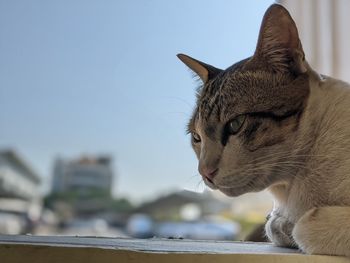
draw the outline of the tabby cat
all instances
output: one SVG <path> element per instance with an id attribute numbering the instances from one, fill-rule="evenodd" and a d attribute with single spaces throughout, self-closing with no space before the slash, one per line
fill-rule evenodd
<path id="1" fill-rule="evenodd" d="M 317 73 L 307 63 L 295 24 L 287 10 L 280 5 L 274 4 L 266 12 L 263 19 L 254 55 L 235 64 L 224 70 L 219 69 L 182 54 L 177 57 L 199 76 L 203 83 L 197 94 L 197 104 L 188 126 L 193 148 L 199 160 L 198 169 L 204 181 L 210 188 L 219 190 L 229 196 L 237 196 L 245 193 L 260 191 L 267 188 L 275 197 L 275 206 L 265 226 L 266 236 L 278 246 L 297 247 L 309 254 L 350 255 L 350 93 L 349 84 Z"/>

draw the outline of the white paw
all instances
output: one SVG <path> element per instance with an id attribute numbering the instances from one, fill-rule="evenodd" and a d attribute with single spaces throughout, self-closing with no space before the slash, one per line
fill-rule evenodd
<path id="1" fill-rule="evenodd" d="M 276 214 L 273 214 L 269 219 L 266 224 L 265 227 L 266 234 L 267 236 L 275 245 L 285 247 L 295 247 L 295 243 L 292 237 L 292 232 L 294 225 L 289 221 L 285 218 Z"/>

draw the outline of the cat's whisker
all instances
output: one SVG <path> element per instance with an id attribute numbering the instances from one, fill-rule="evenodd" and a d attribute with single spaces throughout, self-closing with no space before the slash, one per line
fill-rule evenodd
<path id="1" fill-rule="evenodd" d="M 199 191 L 199 188 L 202 187 L 202 191 L 205 187 L 204 182 L 202 179 L 200 179 L 197 184 L 195 188 L 196 191 Z"/>
<path id="2" fill-rule="evenodd" d="M 256 167 L 251 167 L 243 171 L 238 170 L 232 173 L 236 174 L 240 174 L 240 177 L 244 178 L 246 176 L 250 176 L 254 177 L 254 174 L 263 174 L 266 169 L 273 168 L 274 171 L 278 171 L 281 175 L 292 176 L 295 178 L 299 178 L 298 172 L 301 169 L 308 170 L 308 172 L 312 172 L 315 174 L 319 173 L 314 169 L 308 168 L 310 167 L 305 166 L 303 162 L 299 162 L 287 161 L 286 162 L 268 163 L 267 163 L 262 166 Z M 237 180 L 226 180 L 224 184 L 216 185 L 219 187 L 224 189 L 225 188 L 232 188 L 233 183 L 235 185 L 245 185 L 241 183 L 245 181 L 246 180 L 235 181 Z M 256 176 L 255 180 L 261 181 L 263 181 L 267 178 L 264 176 Z M 296 167 L 297 171 L 292 171 Z M 250 181 L 248 180 L 247 185 Z"/>
<path id="3" fill-rule="evenodd" d="M 308 167 L 304 166 L 296 165 L 293 164 L 287 165 L 285 163 L 283 167 L 277 166 L 273 168 L 276 170 L 277 170 L 282 173 L 287 175 L 292 176 L 295 178 L 299 178 L 304 180 L 305 178 L 304 174 L 302 175 L 301 175 L 297 172 L 292 173 L 290 169 L 288 169 L 288 167 L 291 168 L 305 169 L 307 173 L 311 174 L 320 175 L 321 175 L 317 169 L 312 169 Z"/>
<path id="4" fill-rule="evenodd" d="M 198 178 L 199 176 L 200 178 L 199 174 L 197 174 L 193 175 L 189 176 L 189 177 L 186 181 L 185 183 L 188 184 L 186 183 L 190 183 L 190 181 L 197 180 Z"/>
<path id="5" fill-rule="evenodd" d="M 183 112 L 166 112 L 166 114 L 177 114 L 186 116 L 188 118 L 191 116 L 187 113 Z"/>
<path id="6" fill-rule="evenodd" d="M 177 100 L 178 102 L 182 102 L 184 104 L 190 109 L 192 110 L 192 107 L 190 103 L 184 99 L 180 98 L 181 97 L 171 96 L 165 96 L 162 98 L 170 100 Z"/>
<path id="7" fill-rule="evenodd" d="M 307 154 L 296 154 L 289 152 L 291 151 L 286 151 L 284 152 L 274 152 L 274 153 L 263 156 L 260 157 L 253 160 L 250 164 L 256 163 L 266 159 L 266 160 L 270 160 L 272 158 L 277 156 L 280 159 L 285 159 L 283 158 L 290 159 L 292 158 L 295 159 L 299 157 L 305 157 L 303 158 L 310 157 L 327 157 L 327 155 L 323 155 Z M 284 155 L 287 154 L 289 155 Z"/>

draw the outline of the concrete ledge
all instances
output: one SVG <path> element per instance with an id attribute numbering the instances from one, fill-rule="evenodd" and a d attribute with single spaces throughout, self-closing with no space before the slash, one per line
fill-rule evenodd
<path id="1" fill-rule="evenodd" d="M 169 263 L 182 262 L 213 262 L 218 263 L 231 262 L 255 262 L 259 263 L 270 262 L 315 262 L 319 263 L 328 262 L 341 263 L 346 262 L 350 262 L 350 259 L 339 257 L 320 256 L 316 255 L 311 256 L 302 254 L 296 250 L 284 248 L 279 248 L 267 243 L 254 243 L 232 242 L 155 239 L 140 240 L 136 239 L 105 238 L 87 237 L 14 236 L 0 236 L 0 256 L 1 262 L 46 262 L 58 262 L 71 263 L 82 262 L 86 263 L 91 262 L 96 262 L 100 263 L 109 262 L 165 262 Z"/>

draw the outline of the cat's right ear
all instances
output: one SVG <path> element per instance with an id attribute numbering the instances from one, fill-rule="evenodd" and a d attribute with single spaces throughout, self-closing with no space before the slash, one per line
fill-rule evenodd
<path id="1" fill-rule="evenodd" d="M 205 63 L 204 63 L 184 54 L 177 54 L 177 57 L 195 73 L 198 75 L 203 82 L 204 83 L 218 75 L 222 70 L 214 67 Z"/>
<path id="2" fill-rule="evenodd" d="M 282 5 L 276 4 L 272 4 L 266 12 L 263 19 L 260 31 L 257 47 L 253 58 L 261 61 L 262 60 L 266 62 L 268 67 L 277 72 L 283 72 L 290 71 L 298 74 L 306 72 L 305 56 L 299 37 L 296 25 L 289 13 Z"/>

